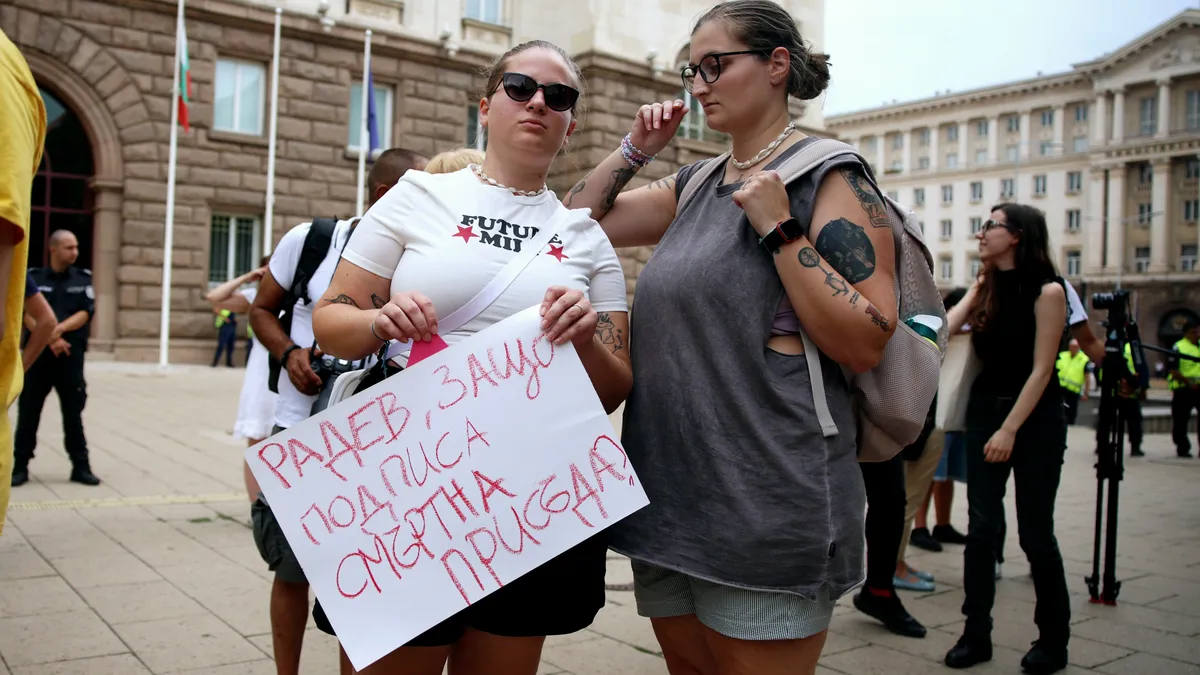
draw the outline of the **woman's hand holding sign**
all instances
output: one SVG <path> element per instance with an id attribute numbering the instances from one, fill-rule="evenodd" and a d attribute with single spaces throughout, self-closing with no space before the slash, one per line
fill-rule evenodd
<path id="1" fill-rule="evenodd" d="M 380 340 L 421 341 L 429 342 L 438 331 L 437 314 L 431 300 L 419 292 L 400 292 L 393 295 L 388 303 L 381 307 L 372 325 L 373 331 Z"/>
<path id="2" fill-rule="evenodd" d="M 598 324 L 598 315 L 583 292 L 576 290 L 569 290 L 563 286 L 552 286 L 547 291 L 540 309 L 542 318 L 541 327 L 550 341 L 559 346 L 570 340 L 580 349 L 592 340 Z"/>

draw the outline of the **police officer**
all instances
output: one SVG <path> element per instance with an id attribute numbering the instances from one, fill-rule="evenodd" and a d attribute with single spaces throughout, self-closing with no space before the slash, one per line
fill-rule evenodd
<path id="1" fill-rule="evenodd" d="M 1068 350 L 1059 353 L 1056 365 L 1060 387 L 1062 387 L 1068 425 L 1075 425 L 1077 418 L 1079 400 L 1087 401 L 1086 368 L 1089 362 L 1088 356 L 1080 350 L 1079 342 L 1075 339 L 1071 339 L 1068 346 Z"/>
<path id="2" fill-rule="evenodd" d="M 31 270 L 31 276 L 53 309 L 58 322 L 51 336 L 50 346 L 36 360 L 25 376 L 24 388 L 18 400 L 18 419 L 14 442 L 15 460 L 11 486 L 19 486 L 29 481 L 28 464 L 34 453 L 37 431 L 44 402 L 51 388 L 55 389 L 60 400 L 64 431 L 64 444 L 73 467 L 70 477 L 71 482 L 94 486 L 101 482 L 91 471 L 82 422 L 82 413 L 86 400 L 86 388 L 84 378 L 84 359 L 89 333 L 88 324 L 94 312 L 94 294 L 90 271 L 73 266 L 78 256 L 78 240 L 70 231 L 57 230 L 49 238 L 50 266 Z"/>
<path id="3" fill-rule="evenodd" d="M 1172 358 L 1170 365 L 1170 387 L 1172 391 L 1172 435 L 1178 457 L 1191 457 L 1189 440 L 1187 436 L 1189 418 L 1193 409 L 1200 409 L 1200 363 L 1192 359 Z M 1174 351 L 1185 356 L 1200 358 L 1200 324 L 1189 322 L 1185 329 L 1184 337 L 1173 346 Z"/>

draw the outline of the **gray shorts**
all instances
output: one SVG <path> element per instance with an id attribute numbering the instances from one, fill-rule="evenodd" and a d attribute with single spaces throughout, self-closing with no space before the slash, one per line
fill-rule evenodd
<path id="1" fill-rule="evenodd" d="M 694 614 L 703 625 L 730 638 L 755 641 L 801 639 L 815 635 L 827 629 L 831 622 L 836 601 L 829 592 L 814 601 L 790 593 L 748 590 L 716 583 L 646 563 L 632 561 L 635 597 L 639 615 L 650 618 L 664 618 Z"/>
<path id="2" fill-rule="evenodd" d="M 269 505 L 260 498 L 253 503 L 251 511 L 253 536 L 261 557 L 268 564 L 268 569 L 274 572 L 277 579 L 284 582 L 298 584 L 307 583 L 306 576 Z"/>

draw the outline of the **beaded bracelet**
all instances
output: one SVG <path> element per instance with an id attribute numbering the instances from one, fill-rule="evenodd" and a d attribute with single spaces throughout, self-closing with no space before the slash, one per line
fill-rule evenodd
<path id="1" fill-rule="evenodd" d="M 621 150 L 623 158 L 632 166 L 641 168 L 647 165 L 654 160 L 654 156 L 645 153 L 638 149 L 632 144 L 631 133 L 625 136 L 621 143 Z"/>

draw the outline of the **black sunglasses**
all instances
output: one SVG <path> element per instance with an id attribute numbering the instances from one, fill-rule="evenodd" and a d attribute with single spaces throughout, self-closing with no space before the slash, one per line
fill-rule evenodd
<path id="1" fill-rule="evenodd" d="M 503 73 L 502 85 L 508 97 L 516 102 L 526 102 L 532 99 L 540 88 L 543 92 L 545 103 L 552 110 L 562 112 L 573 109 L 581 92 L 571 87 L 563 84 L 540 84 L 532 78 L 521 73 Z"/>
<path id="2" fill-rule="evenodd" d="M 769 52 L 765 50 L 745 50 L 710 54 L 703 57 L 698 65 L 689 64 L 682 67 L 680 74 L 685 90 L 691 94 L 695 77 L 698 73 L 705 83 L 712 84 L 719 79 L 721 72 L 721 58 L 731 56 L 747 54 L 754 54 L 762 56 L 768 56 Z"/>
<path id="3" fill-rule="evenodd" d="M 992 219 L 990 219 L 983 223 L 981 230 L 982 233 L 986 233 L 991 230 L 998 227 L 1003 228 L 1013 233 L 1019 233 L 1019 228 L 1006 223 L 1002 223 Z"/>

